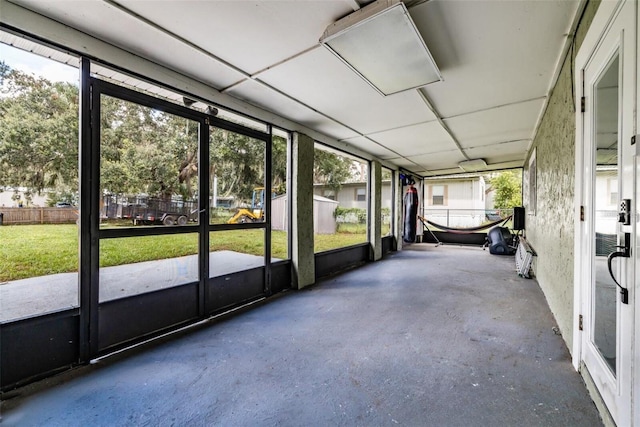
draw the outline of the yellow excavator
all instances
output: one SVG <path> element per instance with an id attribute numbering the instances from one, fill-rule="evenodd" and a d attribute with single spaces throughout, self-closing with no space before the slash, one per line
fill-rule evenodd
<path id="1" fill-rule="evenodd" d="M 239 208 L 235 215 L 226 222 L 229 224 L 233 224 L 253 222 L 260 222 L 264 221 L 264 187 L 257 187 L 253 190 L 251 207 L 250 209 L 244 208 Z"/>

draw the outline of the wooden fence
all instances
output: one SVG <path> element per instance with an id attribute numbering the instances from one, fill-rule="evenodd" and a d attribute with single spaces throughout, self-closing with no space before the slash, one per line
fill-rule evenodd
<path id="1" fill-rule="evenodd" d="M 75 223 L 78 219 L 78 210 L 75 208 L 37 207 L 25 207 L 21 208 L 11 207 L 0 207 L 0 211 L 3 215 L 3 225 L 30 224 L 50 224 Z"/>

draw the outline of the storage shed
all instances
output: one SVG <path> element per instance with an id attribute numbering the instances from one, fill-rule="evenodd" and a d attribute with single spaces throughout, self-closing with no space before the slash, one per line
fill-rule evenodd
<path id="1" fill-rule="evenodd" d="M 339 203 L 338 202 L 318 195 L 314 195 L 313 202 L 314 228 L 314 233 L 319 234 L 334 234 L 336 231 L 336 221 L 334 212 Z M 287 211 L 288 213 L 288 198 L 286 194 L 272 198 L 272 207 L 271 224 L 273 230 L 287 230 L 288 224 Z"/>

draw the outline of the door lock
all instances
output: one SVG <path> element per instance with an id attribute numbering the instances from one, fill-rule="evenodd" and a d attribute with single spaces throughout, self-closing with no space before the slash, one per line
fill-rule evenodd
<path id="1" fill-rule="evenodd" d="M 621 250 L 610 253 L 607 259 L 608 270 L 611 277 L 620 290 L 621 298 L 621 302 L 624 304 L 628 304 L 629 297 L 627 288 L 622 287 L 615 277 L 612 270 L 612 260 L 618 257 L 630 258 L 631 233 L 624 233 L 624 246 L 615 246 Z"/>
<path id="2" fill-rule="evenodd" d="M 620 206 L 620 210 L 618 214 L 618 222 L 624 225 L 631 225 L 631 199 L 622 199 Z"/>

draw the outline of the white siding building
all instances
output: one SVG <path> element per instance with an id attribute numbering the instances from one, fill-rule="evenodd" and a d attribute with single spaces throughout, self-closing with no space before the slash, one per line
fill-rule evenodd
<path id="1" fill-rule="evenodd" d="M 314 184 L 314 194 L 320 196 L 337 201 L 340 207 L 345 208 L 356 208 L 367 209 L 367 182 L 352 182 L 343 184 L 337 193 L 327 185 L 319 184 Z M 381 203 L 382 207 L 391 206 L 391 181 L 383 181 L 381 188 Z"/>
<path id="2" fill-rule="evenodd" d="M 35 193 L 31 195 L 31 200 L 29 201 L 25 195 L 27 188 L 19 188 L 17 192 L 17 198 L 15 198 L 16 194 L 15 189 L 5 188 L 0 193 L 0 207 L 20 207 L 21 205 L 25 207 L 47 207 L 48 194 L 46 193 L 39 194 Z"/>
<path id="3" fill-rule="evenodd" d="M 313 196 L 314 234 L 335 234 L 337 225 L 334 212 L 339 202 L 316 195 Z M 271 222 L 273 230 L 288 230 L 288 198 L 286 194 L 272 198 L 272 205 Z"/>
<path id="4" fill-rule="evenodd" d="M 471 227 L 480 225 L 487 220 L 486 213 L 486 184 L 484 178 L 478 175 L 465 175 L 460 177 L 442 178 L 424 178 L 424 216 L 436 223 L 453 227 Z"/>

